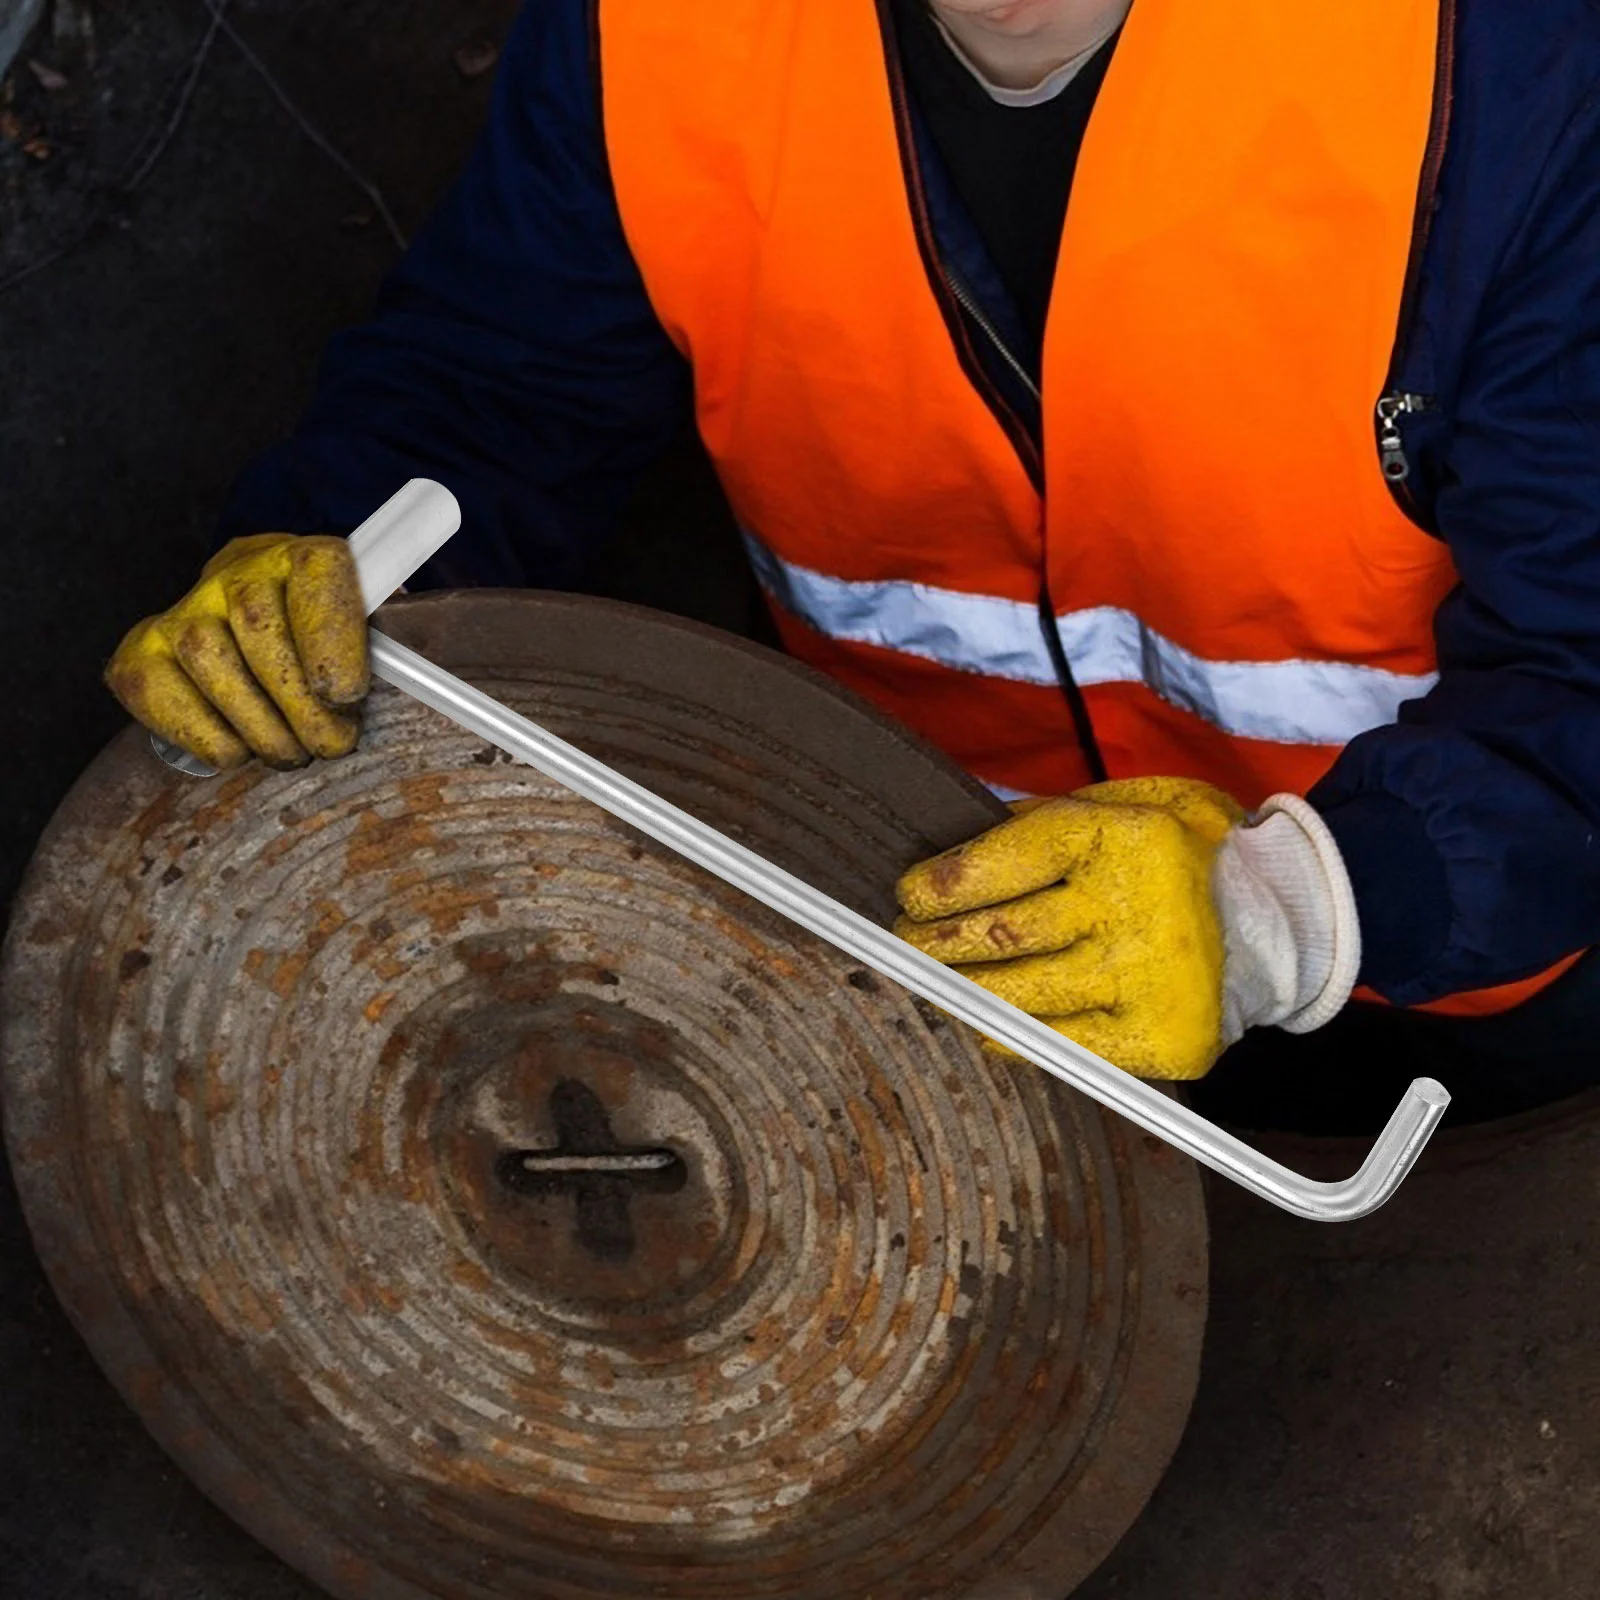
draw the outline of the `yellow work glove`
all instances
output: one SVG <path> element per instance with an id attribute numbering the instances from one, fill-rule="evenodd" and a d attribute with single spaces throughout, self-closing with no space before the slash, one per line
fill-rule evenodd
<path id="1" fill-rule="evenodd" d="M 1025 803 L 1012 820 L 905 873 L 897 890 L 905 914 L 896 925 L 898 935 L 1127 1071 L 1157 1079 L 1197 1079 L 1248 1026 L 1273 1023 L 1302 1032 L 1329 1019 L 1348 997 L 1360 956 L 1354 901 L 1337 847 L 1313 809 L 1296 796 L 1277 796 L 1252 820 L 1227 794 L 1196 780 L 1150 777 L 1102 783 L 1061 798 Z"/>
<path id="2" fill-rule="evenodd" d="M 367 622 L 354 561 L 344 538 L 264 534 L 233 539 L 204 566 L 200 581 L 173 608 L 137 623 L 120 643 L 105 672 L 106 683 L 132 716 L 152 731 L 219 769 L 241 765 L 253 753 L 273 766 L 287 768 L 349 753 L 359 738 L 358 705 L 369 689 Z"/>

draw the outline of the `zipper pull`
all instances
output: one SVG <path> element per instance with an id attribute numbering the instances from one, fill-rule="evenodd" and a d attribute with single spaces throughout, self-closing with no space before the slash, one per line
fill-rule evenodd
<path id="1" fill-rule="evenodd" d="M 1434 397 L 1399 391 L 1392 391 L 1379 398 L 1376 407 L 1380 467 L 1384 477 L 1392 485 L 1407 481 L 1411 470 L 1399 423 L 1400 416 L 1433 410 Z"/>

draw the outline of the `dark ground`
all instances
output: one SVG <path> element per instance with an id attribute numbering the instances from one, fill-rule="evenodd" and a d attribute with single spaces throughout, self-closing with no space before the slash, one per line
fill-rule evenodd
<path id="1" fill-rule="evenodd" d="M 0 816 L 0 905 L 8 901 L 36 837 L 71 780 L 122 721 L 97 672 L 127 624 L 182 592 L 207 546 L 209 524 L 232 470 L 291 420 L 325 335 L 358 316 L 393 250 L 365 197 L 292 125 L 228 43 L 220 39 L 177 137 L 136 194 L 107 202 L 94 183 L 125 168 L 144 131 L 167 120 L 163 96 L 187 65 L 206 20 L 199 0 L 98 0 L 94 50 L 40 36 L 30 54 L 67 70 L 68 86 L 49 91 L 21 64 L 0 107 L 0 282 L 102 218 L 84 244 L 0 297 L 0 465 L 7 589 L 0 662 L 8 767 Z M 1451 1173 L 1433 1162 L 1376 1218 L 1330 1229 L 1295 1221 L 1220 1184 L 1212 1191 L 1213 1303 L 1201 1389 L 1185 1444 L 1150 1509 L 1082 1597 L 1094 1600 L 1585 1600 L 1600 1596 L 1600 1325 L 1594 1259 L 1600 1238 L 1600 1125 L 1577 1125 Z M 24 1600 L 312 1600 L 307 1585 L 228 1523 L 172 1470 L 95 1368 L 45 1286 L 8 1188 L 0 1205 L 0 1594 Z M 484 106 L 488 76 L 464 76 L 454 53 L 500 32 L 512 6 L 489 0 L 239 0 L 232 14 L 297 101 L 387 195 L 403 227 L 413 227 L 458 161 Z M 739 627 L 748 617 L 749 587 L 726 560 L 685 564 L 654 528 L 696 502 L 697 467 L 685 458 L 653 486 L 595 586 Z"/>

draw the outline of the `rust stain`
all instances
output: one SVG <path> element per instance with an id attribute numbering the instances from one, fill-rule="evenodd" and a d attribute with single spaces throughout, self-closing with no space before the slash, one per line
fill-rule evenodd
<path id="1" fill-rule="evenodd" d="M 398 788 L 409 812 L 427 815 L 440 813 L 447 808 L 446 788 L 450 780 L 447 774 L 435 772 L 416 775 L 401 781 Z"/>
<path id="2" fill-rule="evenodd" d="M 427 920 L 435 934 L 446 935 L 456 932 L 467 917 L 475 912 L 490 917 L 499 911 L 494 896 L 479 882 L 440 882 L 431 886 L 427 893 L 414 899 L 412 903 Z"/>
<path id="3" fill-rule="evenodd" d="M 148 843 L 152 838 L 167 828 L 171 822 L 181 788 L 176 783 L 164 786 L 146 809 L 131 820 L 128 825 L 129 833 L 142 844 Z"/>
<path id="4" fill-rule="evenodd" d="M 780 956 L 753 930 L 745 922 L 720 910 L 710 910 L 695 913 L 710 921 L 719 933 L 739 946 L 756 959 L 763 969 L 781 978 L 792 979 L 798 976 L 798 969 L 785 957 Z"/>
<path id="5" fill-rule="evenodd" d="M 345 847 L 345 869 L 351 878 L 392 866 L 437 843 L 437 835 L 431 824 L 421 817 L 410 815 L 387 819 L 371 809 L 361 813 L 355 830 Z"/>
<path id="6" fill-rule="evenodd" d="M 495 1287 L 495 1281 L 489 1272 L 476 1261 L 467 1258 L 463 1258 L 456 1261 L 450 1268 L 450 1276 L 456 1283 L 480 1293 L 487 1293 Z"/>
<path id="7" fill-rule="evenodd" d="M 270 868 L 303 845 L 304 840 L 298 831 L 292 833 L 286 832 L 268 843 L 262 851 L 262 863 Z"/>
<path id="8" fill-rule="evenodd" d="M 395 991 L 382 991 L 369 1000 L 363 1010 L 363 1015 L 368 1023 L 377 1023 L 396 998 Z"/>
<path id="9" fill-rule="evenodd" d="M 270 1333 L 278 1323 L 279 1317 L 252 1285 L 245 1283 L 238 1287 L 236 1304 L 243 1324 L 258 1333 Z"/>
<path id="10" fill-rule="evenodd" d="M 239 1096 L 236 1088 L 224 1082 L 222 1076 L 224 1063 L 222 1053 L 214 1050 L 205 1057 L 203 1109 L 209 1118 L 218 1118 L 229 1111 L 237 1104 Z"/>
<path id="11" fill-rule="evenodd" d="M 363 1316 L 371 1310 L 372 1302 L 368 1292 L 369 1286 L 361 1280 L 354 1277 L 347 1277 L 339 1284 L 339 1292 L 341 1300 L 348 1310 L 359 1316 Z"/>
<path id="12" fill-rule="evenodd" d="M 302 949 L 280 955 L 273 968 L 269 983 L 270 988 L 281 999 L 287 998 L 314 954 L 311 949 Z"/>
<path id="13" fill-rule="evenodd" d="M 253 768 L 248 768 L 224 780 L 214 789 L 209 803 L 196 809 L 188 818 L 188 824 L 194 835 L 202 837 L 237 818 L 243 800 L 260 780 L 261 774 Z"/>
<path id="14" fill-rule="evenodd" d="M 486 945 L 463 942 L 456 951 L 459 958 L 469 971 L 485 978 L 496 978 L 512 966 L 512 952 L 503 945 Z"/>

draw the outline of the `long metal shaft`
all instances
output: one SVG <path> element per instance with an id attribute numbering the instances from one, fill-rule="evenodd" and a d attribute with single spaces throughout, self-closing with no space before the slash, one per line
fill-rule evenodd
<path id="1" fill-rule="evenodd" d="M 1341 1182 L 1317 1182 L 1295 1173 L 1150 1086 L 1127 1074 L 860 915 L 378 631 L 372 630 L 374 674 L 743 891 L 862 962 L 1258 1195 L 1299 1216 L 1324 1221 L 1352 1220 L 1379 1207 L 1402 1181 L 1442 1116 L 1450 1097 L 1442 1085 L 1426 1077 L 1413 1082 L 1356 1175 Z"/>

